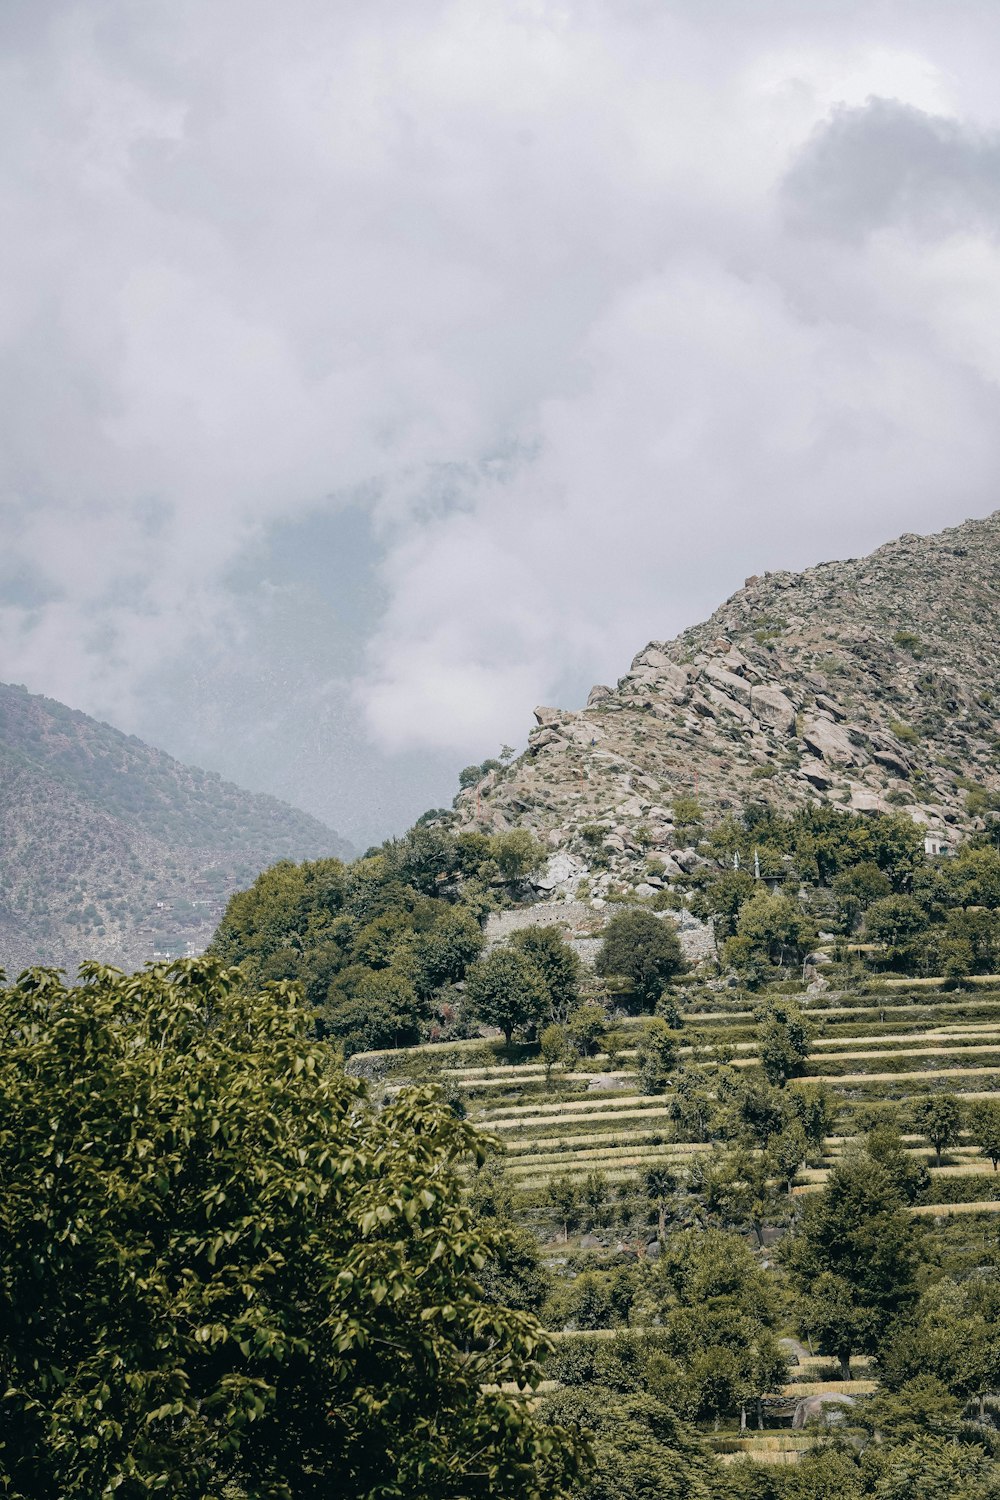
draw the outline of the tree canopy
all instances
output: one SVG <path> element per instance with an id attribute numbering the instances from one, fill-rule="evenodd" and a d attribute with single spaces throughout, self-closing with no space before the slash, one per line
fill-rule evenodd
<path id="1" fill-rule="evenodd" d="M 0 1481 L 12 1494 L 51 1497 L 143 1496 L 155 1491 L 193 1500 L 210 1495 L 280 1497 L 543 1497 L 559 1494 L 581 1451 L 571 1434 L 548 1428 L 497 1383 L 533 1384 L 544 1339 L 531 1316 L 490 1303 L 478 1279 L 492 1253 L 491 1229 L 465 1204 L 462 1165 L 482 1154 L 475 1134 L 428 1091 L 408 1091 L 379 1113 L 367 1105 L 361 1084 L 342 1075 L 285 983 L 251 994 L 215 960 L 191 960 L 128 976 L 91 964 L 72 988 L 54 971 L 34 970 L 0 993 L 0 1226 L 4 1245 L 0 1268 Z"/>
<path id="2" fill-rule="evenodd" d="M 629 981 L 643 1005 L 653 1006 L 669 979 L 684 970 L 684 961 L 677 932 L 668 919 L 662 919 L 643 909 L 627 909 L 613 916 L 604 930 L 603 942 L 595 964 L 598 975 L 623 977 Z"/>

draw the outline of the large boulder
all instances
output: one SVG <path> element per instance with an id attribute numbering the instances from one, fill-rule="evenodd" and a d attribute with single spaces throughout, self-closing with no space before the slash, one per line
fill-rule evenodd
<path id="1" fill-rule="evenodd" d="M 711 661 L 705 666 L 703 675 L 722 693 L 749 708 L 751 704 L 751 685 L 746 679 L 729 670 L 719 662 Z"/>
<path id="2" fill-rule="evenodd" d="M 861 751 L 854 745 L 846 729 L 826 716 L 818 715 L 807 715 L 804 722 L 801 737 L 806 746 L 828 763 L 855 765 L 865 759 Z"/>
<path id="3" fill-rule="evenodd" d="M 769 726 L 780 734 L 789 736 L 795 733 L 796 719 L 794 706 L 782 690 L 770 683 L 752 687 L 751 692 L 750 705 L 755 716 L 764 724 Z"/>

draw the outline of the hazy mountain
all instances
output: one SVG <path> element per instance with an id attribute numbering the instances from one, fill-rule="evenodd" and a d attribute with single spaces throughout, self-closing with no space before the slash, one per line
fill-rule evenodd
<path id="1" fill-rule="evenodd" d="M 202 948 L 209 940 L 228 895 L 276 860 L 352 855 L 349 844 L 317 820 L 272 797 L 248 793 L 215 775 L 181 763 L 162 752 L 66 706 L 16 686 L 0 685 L 0 960 L 10 971 L 37 962 L 71 966 L 82 956 L 132 968 L 157 953 L 181 953 Z"/>

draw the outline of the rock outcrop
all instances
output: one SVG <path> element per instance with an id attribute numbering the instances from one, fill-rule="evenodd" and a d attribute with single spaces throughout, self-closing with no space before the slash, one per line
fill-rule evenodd
<path id="1" fill-rule="evenodd" d="M 622 881 L 655 889 L 698 860 L 690 825 L 696 802 L 708 821 L 764 797 L 782 811 L 819 801 L 860 812 L 903 810 L 928 828 L 928 836 L 951 843 L 977 827 L 980 812 L 1000 791 L 1000 720 L 995 696 L 1000 665 L 1000 517 L 999 513 L 934 536 L 905 535 L 863 559 L 821 564 L 800 574 L 776 573 L 753 577 L 705 623 L 642 649 L 615 688 L 596 685 L 582 711 L 539 708 L 525 754 L 479 787 L 460 794 L 456 805 L 463 823 L 496 829 L 527 826 L 578 861 L 548 891 L 588 882 L 592 900 Z"/>

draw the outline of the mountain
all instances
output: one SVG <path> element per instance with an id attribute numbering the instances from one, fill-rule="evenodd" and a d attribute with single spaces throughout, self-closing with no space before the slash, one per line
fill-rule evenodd
<path id="1" fill-rule="evenodd" d="M 210 939 L 229 895 L 275 860 L 352 856 L 351 846 L 317 820 L 272 797 L 249 793 L 214 775 L 180 763 L 164 753 L 64 705 L 16 686 L 0 684 L 0 961 L 10 973 L 35 962 L 72 967 L 83 956 L 132 969 L 154 955 L 199 951 Z"/>
<path id="2" fill-rule="evenodd" d="M 460 793 L 456 804 L 463 824 L 497 829 L 517 824 L 536 830 L 567 855 L 556 873 L 567 894 L 583 879 L 598 896 L 616 882 L 642 880 L 654 857 L 666 876 L 691 865 L 699 810 L 707 822 L 762 798 L 783 812 L 816 801 L 861 812 L 902 810 L 926 826 L 929 849 L 954 843 L 1000 806 L 1000 511 L 933 536 L 904 535 L 865 558 L 820 564 L 801 573 L 779 572 L 752 577 L 704 623 L 642 649 L 616 687 L 596 685 L 582 711 L 539 707 L 526 753 Z"/>

